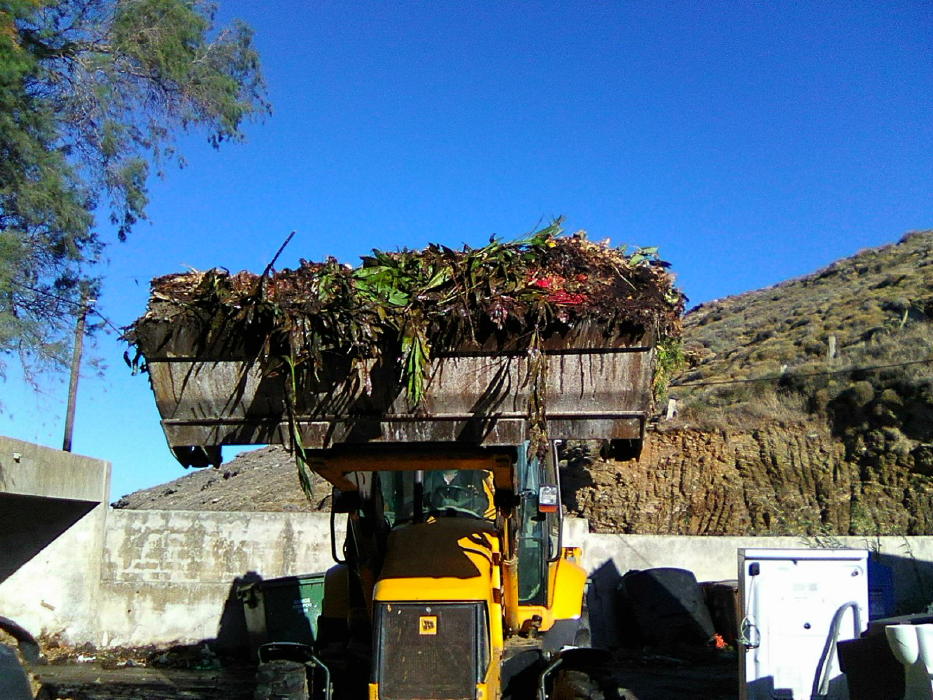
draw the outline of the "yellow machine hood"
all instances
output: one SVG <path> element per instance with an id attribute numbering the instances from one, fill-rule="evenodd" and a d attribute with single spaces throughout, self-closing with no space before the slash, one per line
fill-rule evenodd
<path id="1" fill-rule="evenodd" d="M 499 584 L 495 579 L 493 559 L 498 558 L 499 546 L 498 537 L 492 524 L 477 519 L 457 518 L 441 518 L 428 522 L 402 526 L 391 533 L 387 545 L 387 553 L 380 577 L 375 589 L 375 601 L 436 601 L 489 600 L 492 589 Z"/>

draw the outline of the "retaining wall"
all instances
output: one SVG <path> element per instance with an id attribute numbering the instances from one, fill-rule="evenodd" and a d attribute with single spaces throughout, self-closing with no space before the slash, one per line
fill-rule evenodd
<path id="1" fill-rule="evenodd" d="M 261 577 L 265 579 L 325 570 L 331 566 L 329 516 L 321 513 L 237 513 L 112 510 L 109 515 L 100 586 L 99 622 L 94 634 L 95 644 L 110 645 L 217 639 L 221 646 L 239 646 L 245 641 L 241 609 L 231 592 L 238 579 Z M 614 590 L 625 571 L 663 566 L 691 569 L 702 582 L 737 578 L 737 551 L 744 547 L 800 548 L 815 544 L 796 537 L 675 537 L 648 535 L 604 535 L 588 533 L 586 520 L 567 519 L 565 542 L 584 547 L 583 566 L 591 573 L 591 602 L 594 614 L 613 619 Z M 887 563 L 894 567 L 898 606 L 904 611 L 921 610 L 933 598 L 933 537 L 885 537 L 874 540 L 851 537 L 837 539 L 841 545 L 879 550 Z"/>
<path id="2" fill-rule="evenodd" d="M 811 538 L 793 537 L 728 537 L 593 534 L 585 532 L 585 521 L 571 524 L 568 540 L 580 542 L 584 549 L 583 564 L 590 576 L 588 599 L 591 620 L 597 621 L 593 626 L 594 641 L 610 645 L 619 641 L 619 631 L 613 622 L 619 618 L 616 591 L 621 578 L 627 571 L 663 567 L 690 569 L 700 582 L 738 579 L 737 550 L 748 548 L 807 549 L 823 545 L 870 550 L 875 561 L 891 568 L 894 585 L 894 613 L 901 614 L 924 611 L 933 601 L 933 537 L 843 537 L 825 538 L 819 542 Z"/>
<path id="3" fill-rule="evenodd" d="M 223 645 L 238 646 L 245 638 L 241 610 L 231 591 L 238 580 L 250 577 L 271 578 L 326 570 L 331 565 L 329 515 L 314 513 L 238 513 L 116 510 L 110 512 L 103 558 L 97 643 L 108 645 L 216 639 Z M 567 519 L 564 542 L 584 547 L 583 565 L 591 575 L 591 603 L 595 615 L 613 617 L 614 591 L 622 574 L 632 569 L 675 567 L 692 570 L 699 580 L 737 579 L 737 550 L 751 547 L 806 548 L 817 543 L 794 537 L 698 537 L 589 534 L 585 520 Z M 869 548 L 880 553 L 882 562 L 894 568 L 897 604 L 903 612 L 921 610 L 933 599 L 933 537 L 887 537 L 877 538 L 843 537 L 834 543 L 856 548 Z"/>
<path id="4" fill-rule="evenodd" d="M 5 437 L 0 437 L 0 615 L 13 619 L 35 635 L 43 630 L 60 631 L 68 638 L 86 640 L 95 639 L 101 562 L 109 507 L 106 502 L 109 494 L 110 463 Z"/>

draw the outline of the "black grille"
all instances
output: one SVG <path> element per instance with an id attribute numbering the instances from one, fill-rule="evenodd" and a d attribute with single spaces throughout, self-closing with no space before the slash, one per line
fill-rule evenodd
<path id="1" fill-rule="evenodd" d="M 474 700 L 478 679 L 478 642 L 482 627 L 482 609 L 479 604 L 465 604 L 447 603 L 426 605 L 384 603 L 379 606 L 379 641 L 377 675 L 381 700 L 412 700 L 426 698 L 434 700 Z"/>

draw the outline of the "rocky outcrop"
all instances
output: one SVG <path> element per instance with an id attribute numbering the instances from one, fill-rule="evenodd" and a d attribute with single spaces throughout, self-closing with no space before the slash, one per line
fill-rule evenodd
<path id="1" fill-rule="evenodd" d="M 582 443 L 569 449 L 563 480 L 564 503 L 572 514 L 587 518 L 593 530 L 601 532 L 655 534 L 716 535 L 756 534 L 826 536 L 838 534 L 926 534 L 933 531 L 933 479 L 894 463 L 880 472 L 864 469 L 825 425 L 776 423 L 747 431 L 678 429 L 650 433 L 640 459 L 623 462 L 604 461 L 589 453 Z"/>

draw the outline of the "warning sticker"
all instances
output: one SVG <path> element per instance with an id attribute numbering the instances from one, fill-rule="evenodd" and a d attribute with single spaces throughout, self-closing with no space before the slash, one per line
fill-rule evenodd
<path id="1" fill-rule="evenodd" d="M 419 635 L 437 635 L 437 616 L 419 616 Z"/>

